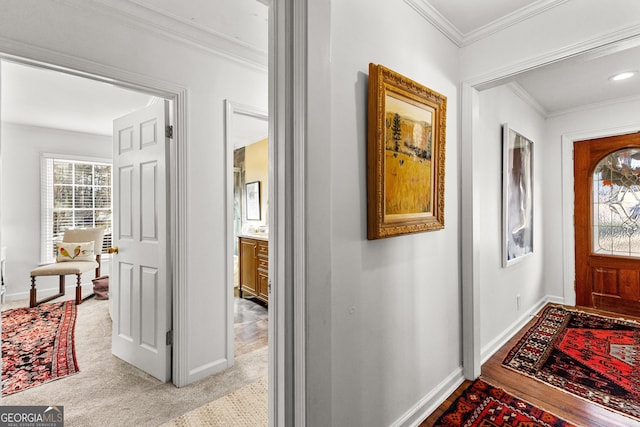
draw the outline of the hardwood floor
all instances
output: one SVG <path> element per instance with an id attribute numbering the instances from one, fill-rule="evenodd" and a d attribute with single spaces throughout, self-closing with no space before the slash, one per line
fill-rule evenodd
<path id="1" fill-rule="evenodd" d="M 508 352 L 535 322 L 538 316 L 534 316 L 531 321 L 485 363 L 481 366 L 481 379 L 494 386 L 499 387 L 524 400 L 579 426 L 588 427 L 617 427 L 640 426 L 639 422 L 557 389 L 506 368 L 501 365 Z M 432 426 L 440 416 L 472 382 L 466 380 L 442 405 L 420 424 L 421 427 Z M 597 313 L 595 310 L 584 310 Z"/>
<path id="2" fill-rule="evenodd" d="M 248 299 L 240 298 L 236 296 L 234 300 L 234 329 L 235 337 L 234 341 L 235 355 L 236 357 L 267 346 L 268 344 L 268 311 L 265 305 L 254 299 Z"/>

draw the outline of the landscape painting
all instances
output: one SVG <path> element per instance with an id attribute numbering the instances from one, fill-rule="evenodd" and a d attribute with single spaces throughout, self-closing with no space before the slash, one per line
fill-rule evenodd
<path id="1" fill-rule="evenodd" d="M 414 81 L 380 65 L 370 64 L 369 72 L 368 131 L 367 158 L 367 213 L 368 217 L 367 236 L 370 240 L 411 233 L 444 229 L 444 181 L 446 122 L 446 97 Z"/>
<path id="2" fill-rule="evenodd" d="M 385 175 L 385 216 L 399 215 L 428 214 L 432 213 L 432 178 L 431 157 L 433 108 L 416 106 L 408 100 L 387 94 L 385 104 Z"/>

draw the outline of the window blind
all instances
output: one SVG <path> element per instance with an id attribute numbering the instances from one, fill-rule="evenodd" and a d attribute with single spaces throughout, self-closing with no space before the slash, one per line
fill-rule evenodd
<path id="1" fill-rule="evenodd" d="M 111 246 L 112 220 L 112 202 L 111 198 L 112 190 L 112 166 L 107 162 L 76 158 L 68 158 L 51 155 L 43 155 L 41 167 L 41 203 L 42 207 L 41 224 L 41 263 L 52 263 L 55 259 L 55 242 L 62 241 L 64 231 L 70 228 L 103 227 L 105 231 L 105 237 L 103 243 L 103 253 Z"/>

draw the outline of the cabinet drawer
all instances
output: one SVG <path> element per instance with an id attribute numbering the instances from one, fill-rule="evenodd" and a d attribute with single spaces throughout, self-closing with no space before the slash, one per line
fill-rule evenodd
<path id="1" fill-rule="evenodd" d="M 267 271 L 268 271 L 268 258 L 258 258 L 258 263 L 257 268 L 260 269 Z"/>
<path id="2" fill-rule="evenodd" d="M 269 293 L 268 284 L 268 276 L 259 273 L 258 278 L 258 293 L 257 298 L 267 303 L 268 303 L 268 291 Z"/>
<path id="3" fill-rule="evenodd" d="M 257 254 L 260 255 L 268 255 L 268 242 L 263 242 L 259 241 L 257 247 Z"/>

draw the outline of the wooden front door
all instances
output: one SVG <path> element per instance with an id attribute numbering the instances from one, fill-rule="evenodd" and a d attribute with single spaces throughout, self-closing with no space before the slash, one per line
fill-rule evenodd
<path id="1" fill-rule="evenodd" d="M 622 314 L 640 316 L 640 134 L 636 133 L 574 142 L 575 224 L 576 300 L 578 306 L 591 307 Z"/>

